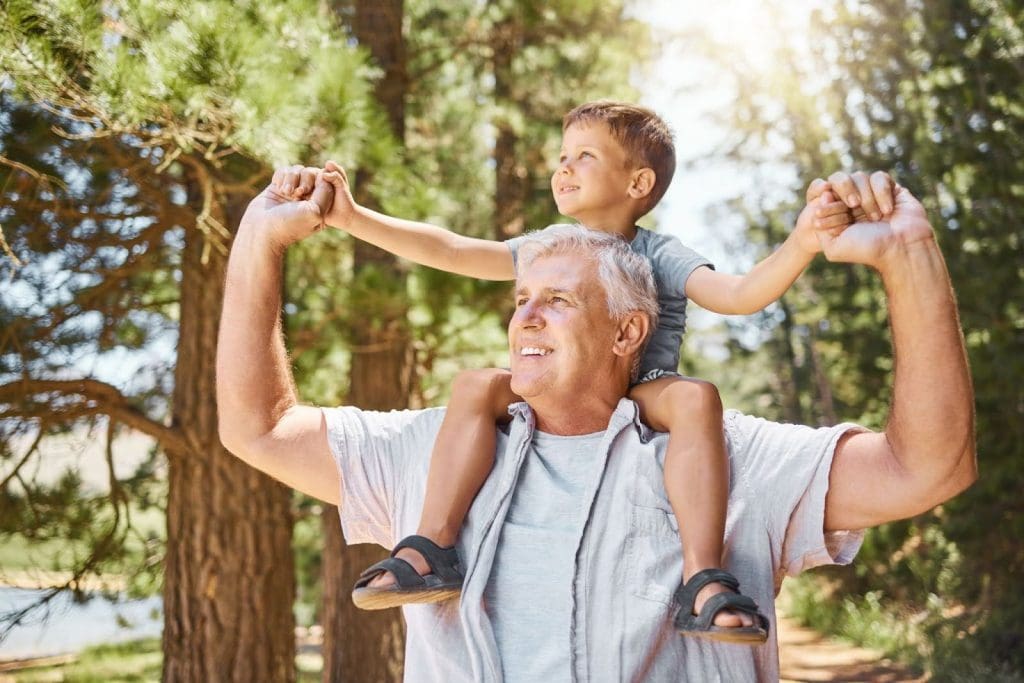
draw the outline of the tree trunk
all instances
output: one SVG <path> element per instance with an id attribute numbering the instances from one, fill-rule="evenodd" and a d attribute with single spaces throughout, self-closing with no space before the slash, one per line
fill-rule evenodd
<path id="1" fill-rule="evenodd" d="M 362 611 L 354 607 L 349 594 L 359 572 L 385 556 L 379 547 L 368 545 L 344 547 L 336 508 L 330 506 L 323 512 L 324 546 L 323 571 L 324 681 L 328 683 L 353 682 L 386 682 L 402 680 L 405 626 L 400 610 Z M 413 375 L 413 366 L 405 303 L 381 295 L 372 301 L 350 302 L 362 312 L 359 329 L 354 330 L 348 403 L 365 409 L 382 410 L 408 407 Z M 404 102 L 408 84 L 405 45 L 402 34 L 403 0 L 356 0 L 352 28 L 357 41 L 368 49 L 385 76 L 377 82 L 375 94 L 389 121 L 391 132 L 399 142 L 404 140 Z M 401 279 L 395 257 L 358 240 L 354 247 L 354 279 L 371 270 Z M 354 189 L 356 202 L 375 209 L 378 205 L 369 192 L 371 173 L 359 172 Z"/>
<path id="2" fill-rule="evenodd" d="M 497 132 L 493 155 L 495 163 L 495 219 L 493 239 L 504 240 L 522 233 L 524 229 L 524 206 L 529 190 L 530 179 L 527 169 L 517 154 L 519 137 L 506 114 L 500 114 L 494 122 Z M 495 103 L 501 108 L 518 108 L 519 103 L 513 100 L 512 82 L 516 79 L 512 69 L 513 58 L 523 47 L 523 29 L 514 11 L 511 16 L 496 25 L 491 37 L 492 59 Z"/>
<path id="3" fill-rule="evenodd" d="M 169 488 L 164 588 L 163 680 L 205 682 L 295 681 L 295 648 L 293 608 L 295 588 L 291 543 L 290 490 L 232 456 L 219 444 L 214 387 L 215 342 L 222 301 L 226 257 L 211 248 L 203 265 L 203 235 L 190 228 L 182 257 L 181 314 L 173 406 L 174 423 L 191 446 L 187 452 L 168 450 Z M 244 205 L 235 204 L 221 217 L 225 225 L 237 226 Z"/>

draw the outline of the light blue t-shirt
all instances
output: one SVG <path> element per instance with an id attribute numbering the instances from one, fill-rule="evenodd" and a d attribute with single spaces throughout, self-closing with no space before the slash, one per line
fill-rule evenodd
<path id="1" fill-rule="evenodd" d="M 637 227 L 637 234 L 630 244 L 631 250 L 647 259 L 651 264 L 657 290 L 660 313 L 659 323 L 652 335 L 641 361 L 639 376 L 642 377 L 653 370 L 677 373 L 679 362 L 681 345 L 686 323 L 686 283 L 693 271 L 702 266 L 715 267 L 707 259 L 687 247 L 677 238 Z M 517 263 L 519 245 L 529 234 L 505 241 Z"/>
<path id="2" fill-rule="evenodd" d="M 579 436 L 558 436 L 536 431 L 526 455 L 498 541 L 493 568 L 484 593 L 486 606 L 501 605 L 501 610 L 488 609 L 505 681 L 568 681 L 573 679 L 569 658 L 564 655 L 572 649 L 573 591 L 578 543 L 589 517 L 589 509 L 601 477 L 604 461 L 600 447 L 605 432 Z"/>

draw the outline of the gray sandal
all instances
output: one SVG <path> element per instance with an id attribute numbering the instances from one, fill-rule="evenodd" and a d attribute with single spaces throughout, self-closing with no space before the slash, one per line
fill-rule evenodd
<path id="1" fill-rule="evenodd" d="M 375 564 L 363 571 L 353 588 L 352 599 L 357 607 L 368 610 L 382 609 L 415 603 L 434 603 L 457 597 L 461 593 L 464 577 L 455 547 L 441 548 L 425 536 L 411 535 L 399 542 L 392 551 L 390 557 Z M 428 564 L 432 573 L 421 577 L 411 564 L 395 556 L 402 548 L 410 548 L 420 553 Z M 388 572 L 394 575 L 396 583 L 383 587 L 373 587 L 369 585 L 376 577 Z"/>
<path id="2" fill-rule="evenodd" d="M 681 607 L 674 621 L 675 628 L 683 636 L 704 638 L 724 642 L 758 645 L 766 642 L 769 629 L 769 621 L 759 610 L 755 601 L 739 592 L 739 581 L 730 573 L 721 569 L 708 569 L 699 572 L 677 590 L 674 598 Z M 746 613 L 754 617 L 754 626 L 726 627 L 715 626 L 713 622 L 716 615 L 723 610 L 728 610 Z M 699 614 L 693 614 L 697 595 L 708 583 L 719 583 L 733 591 L 714 595 L 705 602 Z"/>

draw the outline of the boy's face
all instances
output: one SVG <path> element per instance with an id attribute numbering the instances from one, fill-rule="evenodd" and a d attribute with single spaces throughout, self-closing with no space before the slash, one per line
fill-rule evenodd
<path id="1" fill-rule="evenodd" d="M 551 187 L 559 212 L 593 228 L 607 230 L 607 223 L 624 218 L 632 222 L 635 201 L 629 191 L 633 181 L 634 169 L 627 165 L 627 153 L 612 134 L 607 124 L 601 121 L 571 124 L 563 133 L 559 164 L 551 177 Z"/>

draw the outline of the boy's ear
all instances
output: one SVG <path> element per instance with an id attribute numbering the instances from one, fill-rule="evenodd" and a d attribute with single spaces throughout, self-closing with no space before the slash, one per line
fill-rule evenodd
<path id="1" fill-rule="evenodd" d="M 653 191 L 656 181 L 656 175 L 652 168 L 645 167 L 636 170 L 633 174 L 629 190 L 629 197 L 636 199 L 641 199 L 647 196 Z"/>
<path id="2" fill-rule="evenodd" d="M 620 321 L 615 341 L 613 345 L 613 352 L 617 355 L 625 357 L 639 353 L 642 346 L 648 335 L 650 320 L 647 314 L 637 311 L 633 311 Z"/>

